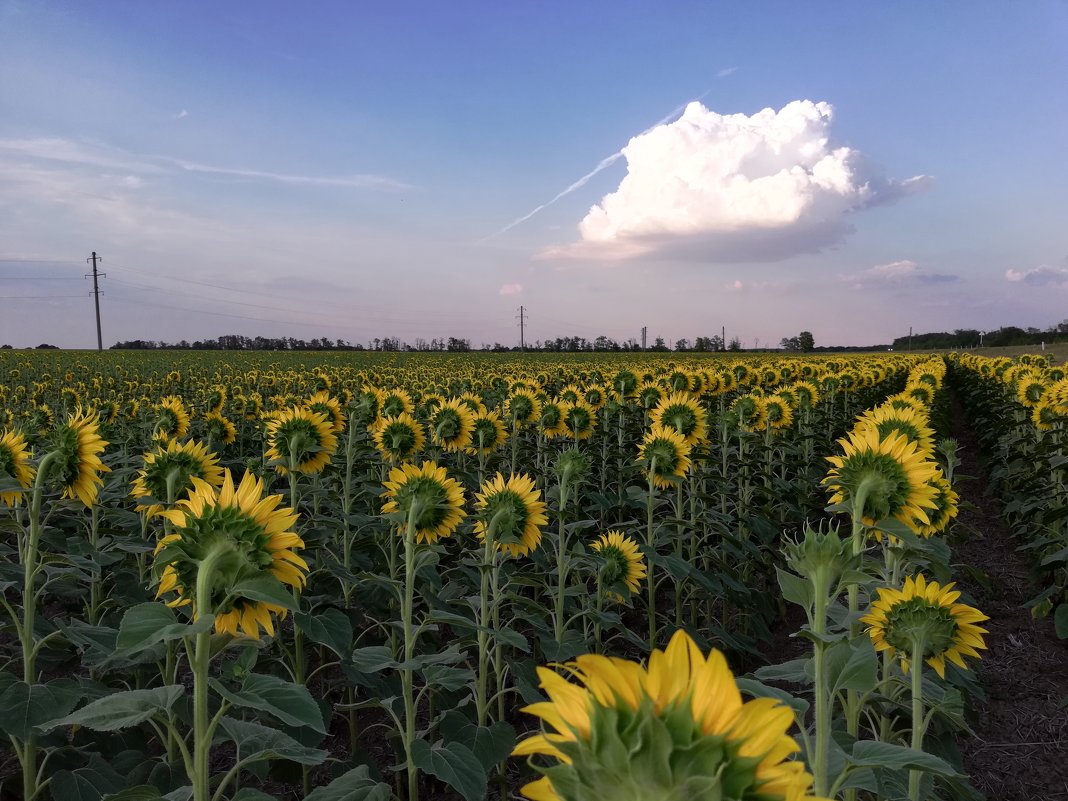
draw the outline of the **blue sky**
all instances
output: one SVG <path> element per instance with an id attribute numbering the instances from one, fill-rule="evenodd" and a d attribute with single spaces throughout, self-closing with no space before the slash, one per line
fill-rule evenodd
<path id="1" fill-rule="evenodd" d="M 230 333 L 346 338 L 463 336 L 479 342 L 515 342 L 517 306 L 528 307 L 530 340 L 570 334 L 636 338 L 642 326 L 670 341 L 728 330 L 752 347 L 811 329 L 818 344 L 884 343 L 908 331 L 1050 325 L 1068 316 L 1068 160 L 1063 157 L 1068 135 L 1068 5 L 1050 0 L 1016 4 L 578 3 L 254 3 L 0 2 L 0 342 L 85 347 L 96 343 L 82 260 L 94 249 L 104 255 L 104 339 L 192 339 Z M 502 231 L 627 147 L 604 170 L 522 223 Z"/>

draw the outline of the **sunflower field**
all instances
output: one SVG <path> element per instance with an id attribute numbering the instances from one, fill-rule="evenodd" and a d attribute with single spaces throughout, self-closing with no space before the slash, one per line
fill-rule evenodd
<path id="1" fill-rule="evenodd" d="M 33 801 L 229 801 L 479 798 L 759 801 L 974 798 L 952 744 L 977 685 L 970 668 L 984 647 L 983 615 L 953 588 L 948 533 L 957 511 L 957 444 L 944 438 L 946 369 L 965 376 L 970 402 L 991 417 L 990 447 L 1004 453 L 1003 492 L 1038 460 L 1062 477 L 1067 462 L 1061 426 L 1043 427 L 1068 401 L 1063 378 L 1045 366 L 899 355 L 813 357 L 293 354 L 7 352 L 0 352 L 0 732 L 0 797 Z M 1011 512 L 1045 527 L 1033 545 L 1052 587 L 1036 604 L 1064 615 L 1066 497 L 1023 496 Z"/>

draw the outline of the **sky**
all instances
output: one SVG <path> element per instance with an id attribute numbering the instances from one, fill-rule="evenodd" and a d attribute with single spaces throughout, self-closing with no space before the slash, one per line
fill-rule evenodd
<path id="1" fill-rule="evenodd" d="M 766 347 L 808 329 L 818 345 L 885 344 L 908 333 L 1010 325 L 1048 327 L 1068 317 L 1068 5 L 1062 0 L 998 3 L 599 2 L 190 2 L 0 0 L 0 344 L 94 348 L 96 336 L 86 258 L 100 254 L 103 346 L 122 340 L 195 340 L 230 334 L 345 339 L 461 337 L 479 344 L 518 344 L 521 305 L 527 341 L 579 336 L 678 340 L 726 332 L 747 347 Z"/>

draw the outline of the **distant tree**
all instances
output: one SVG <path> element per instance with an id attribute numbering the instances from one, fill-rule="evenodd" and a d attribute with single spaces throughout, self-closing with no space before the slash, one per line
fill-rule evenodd
<path id="1" fill-rule="evenodd" d="M 43 343 L 38 345 L 36 349 L 59 349 L 58 347 L 47 343 Z"/>
<path id="2" fill-rule="evenodd" d="M 786 351 L 795 352 L 800 351 L 801 349 L 799 337 L 795 336 L 796 337 L 782 338 L 780 344 L 781 349 Z"/>
<path id="3" fill-rule="evenodd" d="M 656 351 L 667 351 L 668 349 L 665 341 L 663 337 L 655 337 L 654 343 L 651 350 Z"/>
<path id="4" fill-rule="evenodd" d="M 727 349 L 730 351 L 742 351 L 742 345 L 741 340 L 737 337 L 733 337 L 730 341 Z"/>
<path id="5" fill-rule="evenodd" d="M 814 338 L 811 332 L 807 331 L 801 331 L 797 338 L 800 351 L 807 353 L 813 351 L 815 345 Z"/>
<path id="6" fill-rule="evenodd" d="M 10 350 L 14 348 L 9 344 L 4 343 L 1 347 L 0 345 L 0 350 Z"/>
<path id="7" fill-rule="evenodd" d="M 683 338 L 676 341 L 675 345 L 674 350 L 678 352 L 689 351 L 690 349 L 690 345 L 688 339 Z"/>

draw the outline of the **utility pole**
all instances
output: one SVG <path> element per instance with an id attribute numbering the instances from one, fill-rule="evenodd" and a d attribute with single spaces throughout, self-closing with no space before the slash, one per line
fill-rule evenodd
<path id="1" fill-rule="evenodd" d="M 521 338 L 521 351 L 525 351 L 525 307 L 521 305 L 519 311 L 519 322 Z"/>
<path id="2" fill-rule="evenodd" d="M 721 327 L 721 349 L 726 352 L 727 349 L 727 345 L 725 337 L 725 325 Z"/>
<path id="3" fill-rule="evenodd" d="M 647 341 L 647 326 L 643 326 L 641 330 L 641 347 L 642 351 L 646 351 Z"/>
<path id="4" fill-rule="evenodd" d="M 912 326 L 910 326 L 908 344 L 908 351 L 911 352 L 912 348 L 912 342 L 913 330 Z"/>
<path id="5" fill-rule="evenodd" d="M 102 257 L 98 257 L 97 253 L 94 251 L 86 261 L 92 263 L 92 271 L 91 276 L 93 280 L 93 289 L 91 293 L 94 297 L 97 335 L 98 343 L 98 351 L 102 351 L 102 340 L 99 297 L 100 293 L 98 283 L 98 277 L 106 277 L 105 273 L 98 273 L 97 266 L 97 262 L 102 261 Z M 86 278 L 90 277 L 87 273 Z"/>

